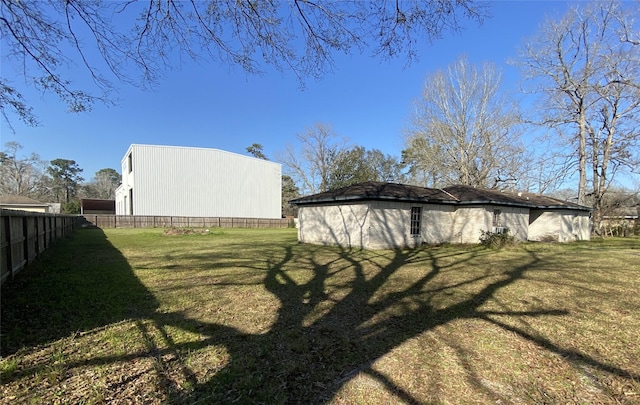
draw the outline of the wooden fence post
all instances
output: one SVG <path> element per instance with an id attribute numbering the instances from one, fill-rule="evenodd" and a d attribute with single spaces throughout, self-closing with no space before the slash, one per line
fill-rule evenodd
<path id="1" fill-rule="evenodd" d="M 22 230 L 24 238 L 23 243 L 23 248 L 25 264 L 26 266 L 29 262 L 29 253 L 28 224 L 28 220 L 27 216 L 23 216 L 22 219 Z"/>
<path id="2" fill-rule="evenodd" d="M 11 221 L 11 216 L 5 216 L 3 222 L 4 230 L 6 237 L 6 264 L 9 275 L 13 280 L 13 259 L 11 229 L 10 225 Z"/>

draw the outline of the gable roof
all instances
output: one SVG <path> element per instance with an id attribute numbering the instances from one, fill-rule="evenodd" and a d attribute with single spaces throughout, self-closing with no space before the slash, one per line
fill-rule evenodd
<path id="1" fill-rule="evenodd" d="M 5 195 L 0 197 L 0 204 L 9 205 L 14 205 L 35 206 L 47 206 L 49 205 L 28 197 L 19 195 Z"/>
<path id="2" fill-rule="evenodd" d="M 522 193 L 476 188 L 471 186 L 457 185 L 444 188 L 428 188 L 394 183 L 374 182 L 365 182 L 292 200 L 290 203 L 298 205 L 315 204 L 326 204 L 349 201 L 385 200 L 389 201 L 462 205 L 484 204 L 505 205 L 543 209 L 573 209 L 587 211 L 591 208 L 545 196 L 529 193 Z"/>

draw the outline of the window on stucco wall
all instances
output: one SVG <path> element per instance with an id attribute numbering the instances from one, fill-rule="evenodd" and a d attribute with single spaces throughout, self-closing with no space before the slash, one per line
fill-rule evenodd
<path id="1" fill-rule="evenodd" d="M 411 217 L 410 228 L 411 236 L 420 236 L 421 232 L 421 221 L 422 207 L 411 207 Z"/>
<path id="2" fill-rule="evenodd" d="M 502 211 L 498 209 L 494 209 L 496 210 L 493 210 L 493 227 L 502 227 Z"/>
<path id="3" fill-rule="evenodd" d="M 493 233 L 504 233 L 506 229 L 503 221 L 502 214 L 502 210 L 498 209 L 494 209 L 496 210 L 493 210 Z"/>

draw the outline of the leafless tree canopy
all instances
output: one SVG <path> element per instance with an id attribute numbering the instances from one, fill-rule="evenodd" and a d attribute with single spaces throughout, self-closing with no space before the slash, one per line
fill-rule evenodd
<path id="1" fill-rule="evenodd" d="M 0 195 L 6 195 L 25 196 L 37 199 L 41 197 L 44 191 L 43 173 L 47 162 L 43 161 L 37 154 L 33 153 L 27 156 L 20 156 L 18 152 L 22 149 L 21 145 L 15 142 L 6 142 L 4 150 L 0 152 Z"/>
<path id="2" fill-rule="evenodd" d="M 329 187 L 336 157 L 345 149 L 346 140 L 339 137 L 330 125 L 322 123 L 317 123 L 312 127 L 308 128 L 305 132 L 295 135 L 300 145 L 288 145 L 285 151 L 278 154 L 277 159 L 283 165 L 287 175 L 291 176 L 303 195 L 327 191 Z"/>
<path id="3" fill-rule="evenodd" d="M 403 155 L 405 162 L 409 164 L 413 183 L 430 186 L 441 186 L 453 184 L 462 184 L 485 187 L 502 188 L 512 184 L 519 179 L 522 166 L 522 150 L 519 140 L 517 109 L 500 92 L 500 73 L 490 64 L 485 64 L 480 68 L 471 65 L 466 58 L 461 58 L 445 71 L 436 72 L 427 78 L 423 87 L 422 98 L 416 101 L 411 128 L 407 129 L 406 146 Z"/>
<path id="4" fill-rule="evenodd" d="M 131 1 L 43 0 L 0 0 L 0 32 L 7 47 L 7 57 L 30 85 L 44 91 L 57 93 L 72 111 L 86 111 L 96 100 L 111 101 L 112 79 L 146 86 L 152 85 L 166 69 L 180 63 L 183 58 L 212 60 L 239 67 L 250 73 L 261 73 L 268 64 L 282 71 L 292 71 L 303 83 L 306 78 L 318 78 L 333 68 L 334 53 L 369 52 L 383 59 L 402 57 L 410 64 L 417 56 L 418 44 L 440 37 L 441 33 L 460 30 L 462 19 L 481 21 L 487 14 L 486 6 L 470 0 L 422 1 L 418 0 L 374 1 L 347 0 L 339 1 L 277 0 L 261 1 L 239 0 L 180 1 L 166 0 Z M 12 82 L 2 76 L 0 83 L 0 107 L 5 117 L 10 110 L 31 125 L 37 122 L 33 111 Z M 67 69 L 72 64 L 85 66 L 96 85 L 97 91 L 76 88 Z"/>
<path id="5" fill-rule="evenodd" d="M 573 152 L 572 159 L 579 173 L 578 202 L 582 204 L 592 202 L 595 212 L 595 221 L 597 226 L 601 204 L 604 196 L 617 170 L 624 167 L 634 170 L 640 165 L 640 50 L 639 34 L 640 28 L 635 20 L 639 10 L 638 3 L 620 3 L 616 1 L 604 1 L 575 6 L 560 21 L 546 21 L 540 34 L 528 43 L 522 53 L 521 63 L 527 76 L 535 86 L 530 90 L 541 95 L 540 106 L 535 111 L 542 112 L 533 119 L 543 126 L 557 131 L 559 143 Z M 592 187 L 587 186 L 590 178 Z"/>

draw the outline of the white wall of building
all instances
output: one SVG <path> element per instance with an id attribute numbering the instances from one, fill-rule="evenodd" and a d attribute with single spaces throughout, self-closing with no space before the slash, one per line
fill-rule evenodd
<path id="1" fill-rule="evenodd" d="M 532 210 L 530 218 L 529 231 L 529 240 L 537 241 L 550 240 L 555 240 L 561 242 L 565 242 L 590 239 L 590 218 L 588 212 L 573 210 Z"/>
<path id="2" fill-rule="evenodd" d="M 369 248 L 376 249 L 382 249 L 392 247 L 415 247 L 424 243 L 431 244 L 437 244 L 452 241 L 455 231 L 452 225 L 455 214 L 455 207 L 451 205 L 431 204 L 422 204 L 399 202 L 375 201 L 370 203 L 372 208 L 372 216 L 369 229 Z M 411 207 L 422 207 L 420 236 L 411 236 Z"/>
<path id="3" fill-rule="evenodd" d="M 344 204 L 309 206 L 300 207 L 298 214 L 299 225 L 298 230 L 298 240 L 305 243 L 364 248 L 368 247 L 369 241 L 369 235 L 368 231 L 370 216 L 370 204 Z"/>
<path id="4" fill-rule="evenodd" d="M 281 218 L 281 164 L 216 149 L 146 145 L 132 145 L 122 159 L 122 185 L 116 192 L 116 210 L 118 215 L 193 216 L 213 217 L 276 218 Z"/>
<path id="5" fill-rule="evenodd" d="M 554 234 L 559 242 L 588 239 L 589 221 L 588 214 L 580 211 L 562 210 L 535 213 L 531 217 L 536 220 L 530 225 L 530 212 L 529 208 L 508 206 L 486 205 L 457 206 L 445 204 L 415 204 L 403 202 L 367 201 L 355 203 L 339 203 L 319 205 L 304 205 L 299 207 L 299 223 L 298 230 L 299 242 L 376 249 L 416 247 L 422 244 L 456 243 L 479 244 L 482 231 L 493 231 L 495 210 L 500 210 L 500 226 L 508 228 L 510 234 L 519 240 L 539 240 L 541 235 Z M 421 232 L 419 237 L 411 236 L 411 207 L 422 207 Z"/>
<path id="6" fill-rule="evenodd" d="M 36 206 L 13 204 L 2 204 L 0 207 L 2 209 L 20 211 L 39 213 L 48 213 L 48 206 L 45 205 L 41 206 Z"/>
<path id="7" fill-rule="evenodd" d="M 369 243 L 368 248 L 375 249 L 410 247 L 420 246 L 421 242 L 421 237 L 412 236 L 410 231 L 411 217 L 411 203 L 405 203 L 378 201 L 374 201 L 370 203 L 372 209 L 372 213 L 368 228 L 369 236 Z"/>

